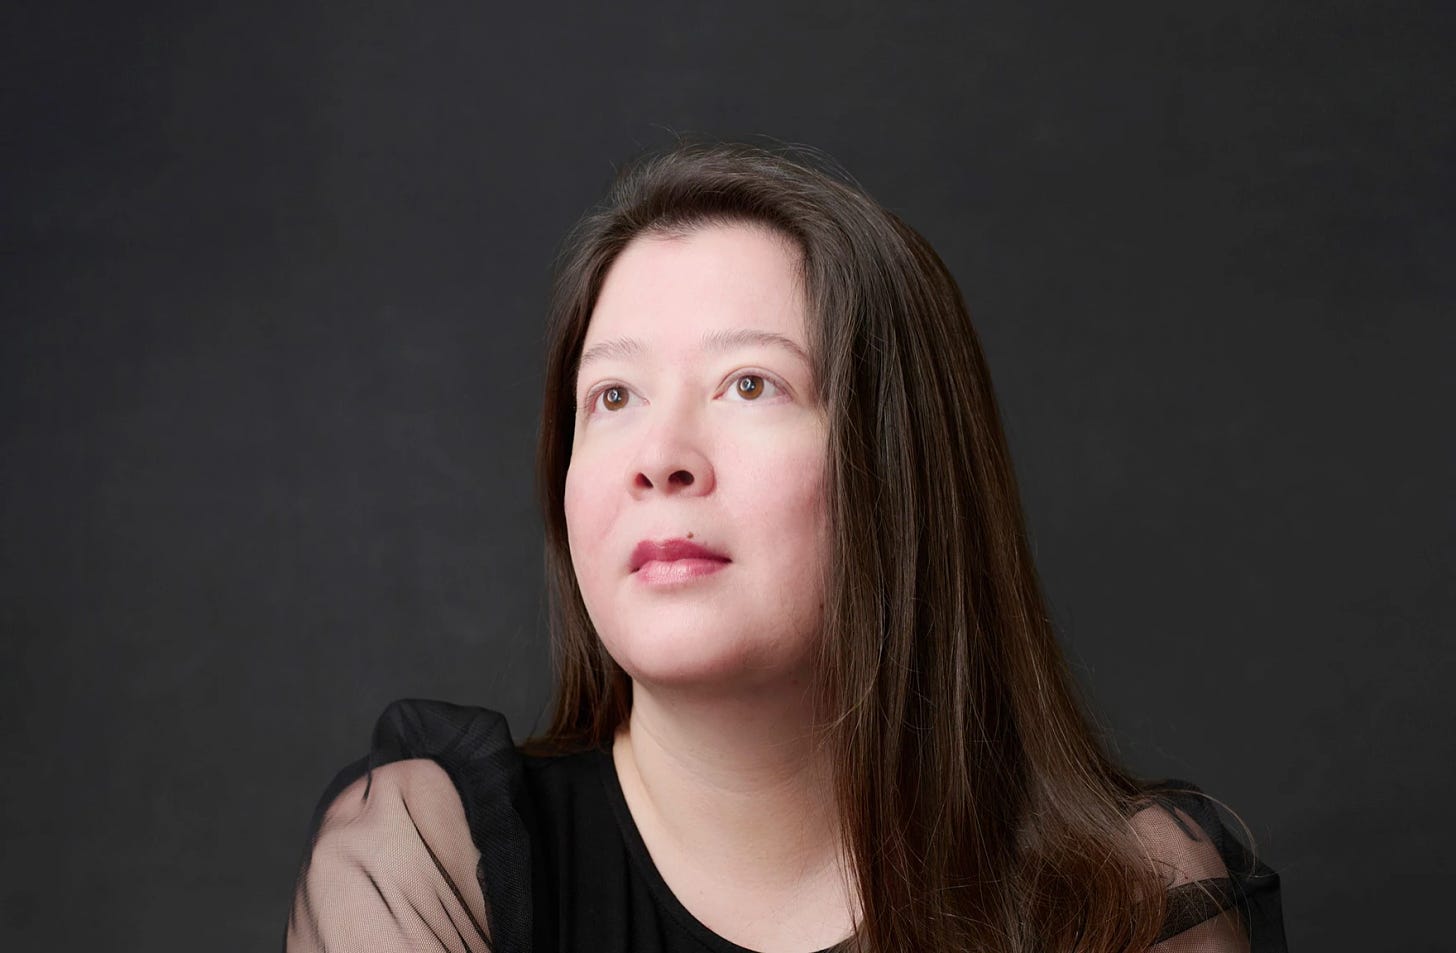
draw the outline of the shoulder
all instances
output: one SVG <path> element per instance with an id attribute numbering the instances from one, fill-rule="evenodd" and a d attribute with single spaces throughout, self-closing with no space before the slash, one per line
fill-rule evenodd
<path id="1" fill-rule="evenodd" d="M 434 759 L 414 758 L 382 765 L 351 783 L 328 804 L 320 824 L 314 851 L 316 858 L 321 848 L 378 850 L 392 840 L 420 839 L 428 844 L 465 834 L 465 843 L 469 844 L 469 831 L 459 793 L 445 770 Z"/>
<path id="2" fill-rule="evenodd" d="M 460 938 L 469 950 L 487 950 L 486 903 L 475 872 L 480 857 L 472 842 L 462 802 L 448 774 L 432 759 L 411 759 L 383 765 L 349 784 L 326 806 L 297 884 L 285 942 L 289 951 L 443 949 L 443 937 Z"/>
<path id="3" fill-rule="evenodd" d="M 1151 785 L 1128 822 L 1134 839 L 1165 885 L 1167 904 L 1164 928 L 1153 953 L 1239 953 L 1253 949 L 1257 953 L 1285 950 L 1278 876 L 1223 824 L 1215 805 L 1220 803 L 1189 782 L 1170 780 Z"/>
<path id="4" fill-rule="evenodd" d="M 376 720 L 368 755 L 339 772 L 318 801 L 295 886 L 286 935 L 286 949 L 300 953 L 341 950 L 485 950 L 493 937 L 502 950 L 518 948 L 528 909 L 510 883 L 496 884 L 503 897 L 488 899 L 481 875 L 487 869 L 511 882 L 527 867 L 529 845 L 512 794 L 519 786 L 520 764 L 504 716 L 488 709 L 407 698 L 388 705 Z"/>
<path id="5" fill-rule="evenodd" d="M 1209 879 L 1226 879 L 1229 875 L 1228 868 L 1210 833 L 1183 808 L 1172 802 L 1155 801 L 1134 814 L 1129 821 L 1134 835 L 1148 859 L 1161 872 L 1168 887 Z"/>

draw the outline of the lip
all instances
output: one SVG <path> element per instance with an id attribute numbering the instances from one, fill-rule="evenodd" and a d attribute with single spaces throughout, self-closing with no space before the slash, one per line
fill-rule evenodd
<path id="1" fill-rule="evenodd" d="M 714 550 L 682 538 L 676 538 L 659 541 L 643 540 L 632 550 L 631 567 L 634 578 L 646 586 L 677 586 L 720 571 L 732 561 L 728 557 Z"/>
<path id="2" fill-rule="evenodd" d="M 680 562 L 693 565 L 680 567 L 678 569 L 719 567 L 732 561 L 725 554 L 682 538 L 675 538 L 658 541 L 642 539 L 631 553 L 630 572 L 637 573 L 649 564 L 662 564 L 669 565 Z"/>

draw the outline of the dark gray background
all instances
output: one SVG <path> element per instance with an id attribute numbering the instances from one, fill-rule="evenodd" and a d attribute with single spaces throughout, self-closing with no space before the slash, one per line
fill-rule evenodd
<path id="1" fill-rule="evenodd" d="M 5 743 L 3 941 L 7 949 L 276 949 L 309 812 L 334 770 L 366 750 L 374 717 L 391 698 L 422 695 L 501 709 L 521 738 L 537 725 L 548 693 L 539 532 L 530 469 L 541 381 L 542 311 L 550 260 L 565 229 L 602 192 L 615 164 L 679 131 L 804 142 L 826 150 L 935 243 L 964 287 L 996 375 L 1041 566 L 1070 655 L 1124 757 L 1142 773 L 1190 778 L 1237 809 L 1284 880 L 1287 928 L 1295 950 L 1449 949 L 1453 790 L 1453 441 L 1453 20 L 1438 4 L 840 4 L 503 8 L 479 3 L 261 8 L 251 4 L 12 5 L 0 41 L 5 60 L 0 485 L 1 735 Z"/>

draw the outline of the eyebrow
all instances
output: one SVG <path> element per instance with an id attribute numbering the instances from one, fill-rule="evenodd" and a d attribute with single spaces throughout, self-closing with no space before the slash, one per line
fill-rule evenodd
<path id="1" fill-rule="evenodd" d="M 720 352 L 753 346 L 771 346 L 785 349 L 797 357 L 807 366 L 812 367 L 812 363 L 806 351 L 793 340 L 779 333 L 745 328 L 706 332 L 701 340 L 700 348 L 712 352 Z M 628 338 L 618 338 L 600 342 L 587 349 L 582 355 L 577 366 L 578 373 L 590 363 L 597 360 L 611 358 L 629 358 L 640 354 L 646 349 L 639 340 Z"/>

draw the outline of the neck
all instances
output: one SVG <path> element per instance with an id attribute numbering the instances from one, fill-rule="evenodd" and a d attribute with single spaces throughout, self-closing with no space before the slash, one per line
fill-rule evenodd
<path id="1" fill-rule="evenodd" d="M 635 685 L 630 719 L 615 738 L 613 754 L 626 797 L 650 850 L 670 858 L 709 858 L 720 875 L 764 890 L 789 892 L 840 875 L 842 863 L 837 812 L 828 757 L 814 739 L 812 699 L 805 685 L 798 683 L 715 695 Z"/>

